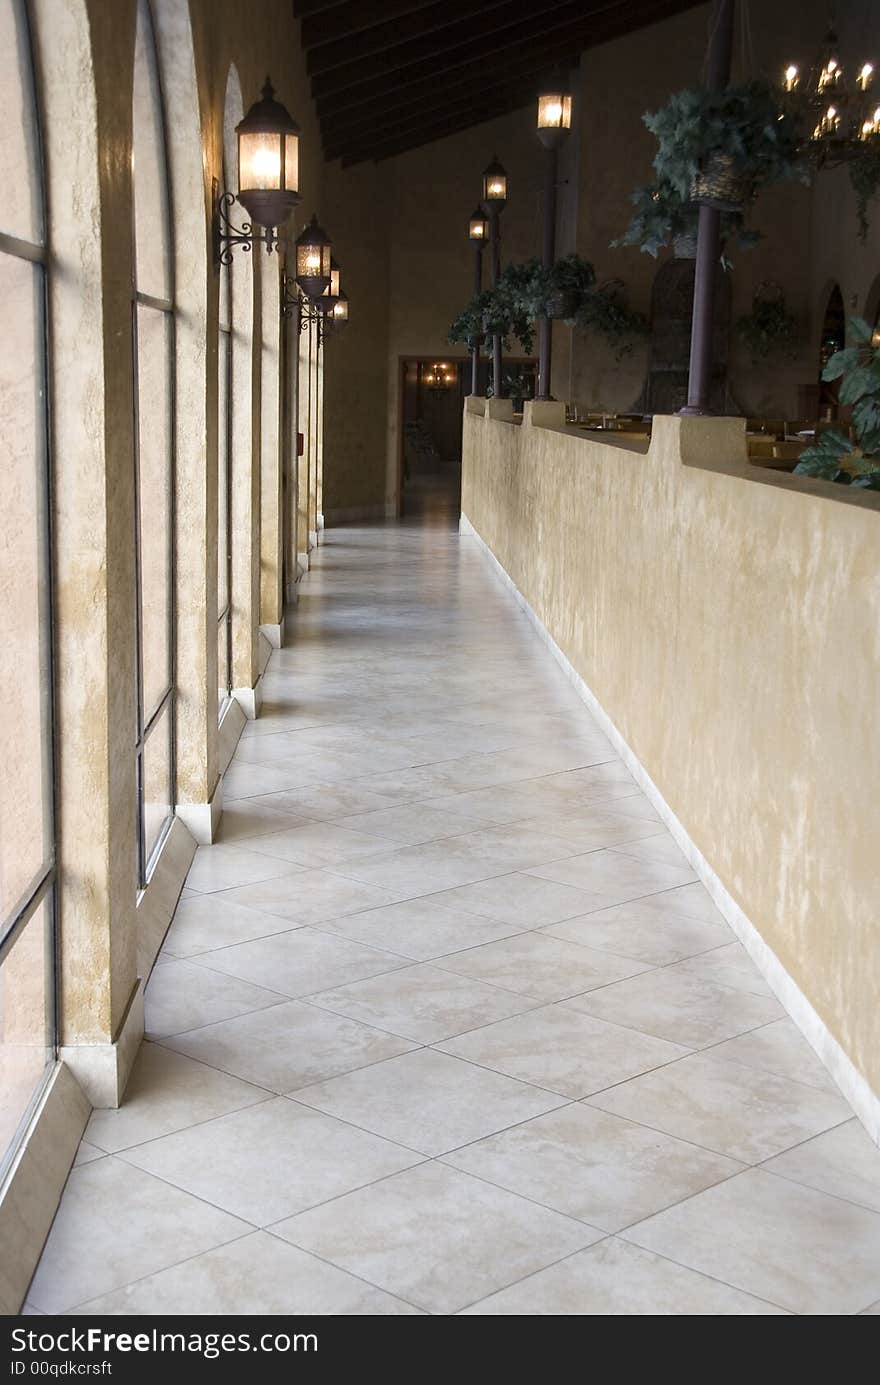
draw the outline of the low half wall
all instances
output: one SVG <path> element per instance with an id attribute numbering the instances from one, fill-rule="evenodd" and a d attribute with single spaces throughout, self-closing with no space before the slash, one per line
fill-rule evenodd
<path id="1" fill-rule="evenodd" d="M 656 418 L 651 443 L 600 442 L 565 423 L 563 405 L 527 405 L 522 427 L 476 398 L 467 400 L 464 421 L 462 522 L 488 549 L 575 677 L 611 724 L 709 888 L 780 997 L 832 1071 L 875 1139 L 880 1138 L 880 610 L 880 496 L 752 467 L 747 463 L 743 420 Z"/>

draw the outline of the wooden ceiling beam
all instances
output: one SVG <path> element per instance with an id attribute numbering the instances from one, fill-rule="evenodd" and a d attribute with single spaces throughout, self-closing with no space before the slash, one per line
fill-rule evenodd
<path id="1" fill-rule="evenodd" d="M 433 133 L 427 138 L 421 138 L 416 142 L 406 137 L 396 140 L 390 140 L 372 150 L 352 151 L 342 157 L 342 167 L 370 160 L 377 162 L 423 147 L 424 145 L 474 127 L 475 122 L 473 117 L 463 116 L 436 126 Z M 484 117 L 487 119 L 508 114 L 522 106 L 517 98 Z"/>
<path id="2" fill-rule="evenodd" d="M 345 90 L 328 94 L 315 93 L 319 120 L 346 110 L 362 109 L 376 101 L 390 104 L 404 92 L 409 99 L 417 88 L 427 85 L 438 90 L 443 86 L 471 81 L 475 89 L 489 77 L 490 63 L 498 71 L 506 64 L 520 63 L 523 58 L 550 50 L 567 49 L 574 62 L 594 31 L 594 21 L 581 19 L 548 29 L 542 36 L 530 29 L 515 40 L 503 45 L 494 39 L 478 46 L 469 45 L 431 60 L 427 60 Z"/>
<path id="3" fill-rule="evenodd" d="M 464 128 L 488 121 L 528 103 L 534 83 L 550 62 L 571 54 L 570 41 L 567 37 L 562 45 L 533 48 L 521 60 L 518 81 L 496 93 L 497 101 L 479 81 L 479 75 L 485 72 L 485 64 L 472 64 L 470 86 L 465 82 L 459 84 L 459 97 L 451 110 L 436 107 L 431 110 L 420 108 L 418 97 L 430 92 L 430 83 L 426 85 L 409 107 L 385 118 L 377 112 L 371 125 L 362 107 L 360 125 L 325 137 L 325 158 L 341 157 L 344 165 L 368 159 L 378 160 L 433 141 Z M 576 52 L 629 31 L 632 23 L 626 14 L 606 15 L 601 27 L 588 22 Z M 648 6 L 642 6 L 646 24 L 661 20 L 688 8 L 695 0 L 649 0 Z M 469 89 L 472 99 L 469 103 L 464 93 Z M 504 75 L 514 77 L 508 67 Z M 445 96 L 452 94 L 444 87 Z"/>
<path id="4" fill-rule="evenodd" d="M 397 21 L 379 24 L 355 38 L 351 36 L 311 51 L 307 58 L 308 71 L 314 78 L 341 68 L 360 67 L 370 58 L 382 53 L 385 70 L 390 72 L 412 60 L 417 47 L 419 56 L 438 54 L 468 39 L 469 34 L 497 31 L 531 15 L 535 19 L 565 4 L 567 0 L 484 0 L 477 13 L 473 0 L 443 0 Z"/>
<path id="5" fill-rule="evenodd" d="M 437 0 L 382 0 L 381 5 L 374 0 L 343 0 L 328 11 L 302 20 L 301 42 L 306 51 L 332 45 L 341 41 L 349 41 L 358 36 L 359 44 L 370 31 L 391 24 L 415 23 L 417 14 L 436 7 Z"/>

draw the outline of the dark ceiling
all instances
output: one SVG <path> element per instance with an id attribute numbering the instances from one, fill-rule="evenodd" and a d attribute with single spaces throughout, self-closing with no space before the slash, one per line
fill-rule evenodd
<path id="1" fill-rule="evenodd" d="M 439 0 L 294 0 L 320 123 L 325 157 L 349 163 L 387 158 L 524 106 L 536 95 L 536 83 L 558 64 L 575 61 L 581 51 L 692 7 L 701 0 Z"/>

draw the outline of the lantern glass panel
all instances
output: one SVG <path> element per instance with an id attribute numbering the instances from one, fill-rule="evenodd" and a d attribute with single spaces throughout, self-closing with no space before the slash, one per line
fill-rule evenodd
<path id="1" fill-rule="evenodd" d="M 537 124 L 539 129 L 553 129 L 568 130 L 571 125 L 571 114 L 572 100 L 571 96 L 560 92 L 544 94 L 538 97 L 538 105 Z"/>
<path id="2" fill-rule="evenodd" d="M 245 190 L 279 190 L 282 186 L 282 135 L 276 132 L 240 132 L 239 137 L 239 188 Z"/>
<path id="3" fill-rule="evenodd" d="M 487 176 L 484 180 L 484 188 L 485 200 L 489 202 L 505 200 L 507 196 L 507 180 L 506 175 L 498 174 Z"/>
<path id="4" fill-rule="evenodd" d="M 284 138 L 284 156 L 285 168 L 284 185 L 287 190 L 298 193 L 299 183 L 299 139 L 297 135 L 288 133 Z"/>
<path id="5" fill-rule="evenodd" d="M 473 217 L 469 223 L 469 239 L 476 241 L 484 241 L 488 239 L 488 228 L 486 220 L 481 217 Z"/>

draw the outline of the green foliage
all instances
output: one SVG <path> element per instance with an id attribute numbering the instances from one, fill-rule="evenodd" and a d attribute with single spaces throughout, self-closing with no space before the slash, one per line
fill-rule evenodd
<path id="1" fill-rule="evenodd" d="M 631 199 L 636 209 L 635 214 L 623 235 L 611 243 L 613 247 L 636 246 L 656 259 L 660 251 L 680 237 L 696 236 L 700 209 L 693 203 L 684 199 L 670 183 L 658 182 L 656 184 L 640 187 L 632 193 Z M 723 212 L 721 218 L 722 242 L 734 241 L 742 250 L 752 248 L 761 238 L 761 232 L 746 229 L 743 212 Z"/>
<path id="2" fill-rule="evenodd" d="M 798 146 L 802 132 L 793 113 L 780 114 L 777 93 L 768 81 L 755 81 L 714 92 L 698 87 L 674 93 L 662 110 L 644 115 L 644 122 L 658 140 L 658 150 L 653 163 L 660 184 L 670 186 L 684 202 L 689 200 L 696 173 L 713 154 L 731 157 L 736 171 L 751 186 L 752 196 L 771 183 L 797 178 L 808 182 L 808 175 Z"/>
<path id="3" fill-rule="evenodd" d="M 474 298 L 452 325 L 448 339 L 454 343 L 466 343 L 472 350 L 482 336 L 501 335 L 507 351 L 510 338 L 517 338 L 526 354 L 531 354 L 534 344 L 534 323 L 542 316 L 561 317 L 567 324 L 585 331 L 596 331 L 610 341 L 619 357 L 631 349 L 632 339 L 648 331 L 644 317 L 628 308 L 623 283 L 614 281 L 597 286 L 594 265 L 573 254 L 562 258 L 548 269 L 537 259 L 507 266 L 499 277 L 498 286 Z"/>
<path id="4" fill-rule="evenodd" d="M 873 329 L 864 319 L 854 318 L 849 321 L 849 334 L 856 344 L 834 353 L 823 371 L 823 380 L 830 382 L 840 380 L 839 401 L 853 406 L 852 422 L 855 442 L 838 430 L 827 430 L 818 436 L 814 445 L 804 451 L 795 469 L 796 473 L 867 489 L 880 490 L 880 346 L 873 345 Z"/>
<path id="5" fill-rule="evenodd" d="M 784 298 L 774 299 L 757 299 L 754 303 L 751 313 L 740 318 L 735 325 L 740 338 L 750 351 L 753 362 L 760 362 L 774 356 L 781 356 L 791 360 L 795 355 L 799 337 L 797 320 L 786 308 Z"/>
<path id="6" fill-rule="evenodd" d="M 875 198 L 880 190 L 880 138 L 875 136 L 865 141 L 858 153 L 848 164 L 848 168 L 851 185 L 856 195 L 859 232 L 860 239 L 864 244 L 869 227 L 867 212 L 869 202 Z"/>

